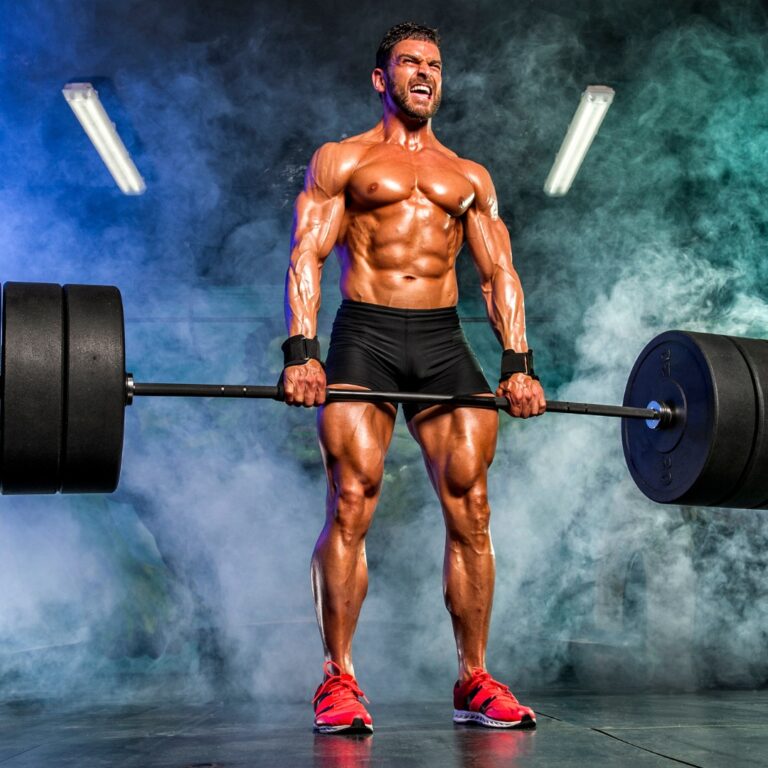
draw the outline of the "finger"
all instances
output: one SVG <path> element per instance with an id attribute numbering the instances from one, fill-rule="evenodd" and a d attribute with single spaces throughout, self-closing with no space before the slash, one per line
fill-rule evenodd
<path id="1" fill-rule="evenodd" d="M 298 406 L 303 405 L 305 394 L 306 383 L 304 378 L 300 376 L 297 376 L 294 382 L 294 397 L 292 403 L 293 404 Z"/>
<path id="2" fill-rule="evenodd" d="M 294 384 L 292 380 L 285 376 L 283 378 L 284 402 L 288 404 L 293 404 L 294 394 Z"/>
<path id="3" fill-rule="evenodd" d="M 530 415 L 535 416 L 539 415 L 540 411 L 540 403 L 537 388 L 532 384 L 529 389 L 528 396 L 530 408 Z"/>
<path id="4" fill-rule="evenodd" d="M 514 417 L 519 418 L 521 414 L 521 410 L 518 401 L 514 399 L 511 392 L 508 391 L 504 393 L 506 397 L 509 404 L 509 410 L 510 414 Z"/>
<path id="5" fill-rule="evenodd" d="M 521 418 L 529 418 L 531 412 L 530 389 L 521 383 L 518 392 L 518 400 L 521 414 Z"/>
<path id="6" fill-rule="evenodd" d="M 514 380 L 510 379 L 503 385 L 504 394 L 509 404 L 509 410 L 511 415 L 519 419 L 521 413 L 520 404 L 520 394 L 518 385 Z"/>
<path id="7" fill-rule="evenodd" d="M 318 406 L 324 403 L 325 399 L 325 378 L 321 375 L 316 375 L 312 381 L 313 399 L 314 406 Z"/>
<path id="8" fill-rule="evenodd" d="M 321 370 L 310 379 L 310 386 L 312 393 L 313 404 L 316 406 L 322 405 L 325 401 L 325 394 L 326 382 L 323 370 Z"/>

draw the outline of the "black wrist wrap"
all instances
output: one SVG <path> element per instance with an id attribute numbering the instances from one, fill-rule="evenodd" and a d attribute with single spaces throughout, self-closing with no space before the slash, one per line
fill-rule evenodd
<path id="1" fill-rule="evenodd" d="M 290 337 L 282 344 L 281 348 L 284 354 L 284 367 L 296 365 L 302 365 L 312 358 L 321 362 L 320 351 L 320 346 L 317 336 L 311 339 L 299 334 Z"/>
<path id="2" fill-rule="evenodd" d="M 529 376 L 535 380 L 539 380 L 534 371 L 533 364 L 533 350 L 530 349 L 526 352 L 517 352 L 511 349 L 503 350 L 501 362 L 501 375 L 500 382 L 504 381 L 516 373 L 522 373 Z"/>

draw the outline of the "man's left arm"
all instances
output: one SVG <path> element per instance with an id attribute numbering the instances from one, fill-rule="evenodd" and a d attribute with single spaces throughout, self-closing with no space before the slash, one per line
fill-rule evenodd
<path id="1" fill-rule="evenodd" d="M 525 330 L 524 295 L 519 277 L 513 265 L 511 243 L 507 228 L 499 217 L 495 190 L 489 173 L 480 165 L 467 161 L 467 172 L 475 191 L 475 199 L 465 215 L 465 234 L 467 244 L 480 278 L 481 287 L 490 323 L 504 350 L 502 369 L 517 371 L 501 380 L 495 395 L 508 398 L 512 415 L 525 418 L 543 413 L 546 408 L 544 393 L 530 366 L 532 356 L 529 352 Z"/>

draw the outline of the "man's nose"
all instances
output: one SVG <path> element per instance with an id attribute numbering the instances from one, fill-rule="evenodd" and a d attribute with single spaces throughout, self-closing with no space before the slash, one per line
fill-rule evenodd
<path id="1" fill-rule="evenodd" d="M 417 74 L 424 77 L 429 77 L 429 65 L 425 61 L 420 62 L 418 67 Z"/>

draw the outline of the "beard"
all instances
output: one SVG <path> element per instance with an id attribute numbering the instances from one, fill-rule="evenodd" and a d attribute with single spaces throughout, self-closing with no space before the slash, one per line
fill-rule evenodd
<path id="1" fill-rule="evenodd" d="M 439 108 L 441 101 L 441 94 L 435 91 L 432 85 L 432 97 L 428 103 L 423 105 L 419 104 L 409 103 L 409 89 L 412 83 L 404 87 L 393 85 L 388 80 L 387 85 L 387 91 L 395 105 L 408 117 L 413 119 L 424 120 L 432 118 Z"/>

